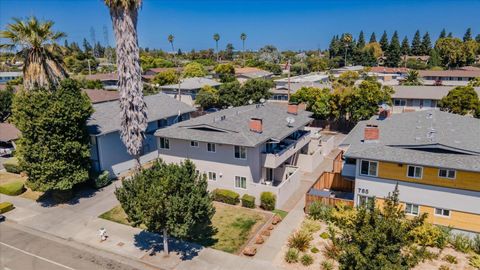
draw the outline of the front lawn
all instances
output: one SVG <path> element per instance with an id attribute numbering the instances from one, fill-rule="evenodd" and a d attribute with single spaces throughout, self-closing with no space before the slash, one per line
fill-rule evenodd
<path id="1" fill-rule="evenodd" d="M 212 219 L 212 225 L 216 228 L 216 232 L 213 237 L 215 243 L 210 247 L 230 253 L 238 253 L 241 249 L 262 225 L 267 221 L 268 217 L 261 212 L 237 206 L 232 206 L 214 202 L 216 212 Z M 120 205 L 119 205 L 100 215 L 99 217 L 122 224 L 130 225 L 127 219 L 127 217 Z"/>

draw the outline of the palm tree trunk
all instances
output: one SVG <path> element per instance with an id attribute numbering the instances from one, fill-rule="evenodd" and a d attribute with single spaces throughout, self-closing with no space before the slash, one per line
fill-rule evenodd
<path id="1" fill-rule="evenodd" d="M 217 63 L 219 61 L 219 57 L 218 46 L 218 41 L 216 41 L 216 57 Z"/>
<path id="2" fill-rule="evenodd" d="M 242 40 L 242 44 L 243 54 L 243 67 L 245 67 L 245 40 Z"/>
<path id="3" fill-rule="evenodd" d="M 118 72 L 118 87 L 120 94 L 120 103 L 122 119 L 121 122 L 121 137 L 126 147 L 129 154 L 135 157 L 136 161 L 136 171 L 140 170 L 140 164 L 139 160 L 144 136 L 144 132 L 147 126 L 147 109 L 143 97 L 143 87 L 141 79 L 141 70 L 139 58 L 138 38 L 136 29 L 138 12 L 137 7 L 124 8 L 120 6 L 111 6 L 110 10 L 116 41 L 117 66 Z"/>
<path id="4" fill-rule="evenodd" d="M 58 85 L 60 81 L 68 77 L 68 75 L 63 66 L 54 57 L 51 53 L 42 48 L 34 48 L 29 51 L 23 68 L 23 85 L 26 90 L 31 90 L 38 87 L 39 88 L 49 89 L 53 86 Z"/>
<path id="5" fill-rule="evenodd" d="M 163 243 L 164 251 L 164 255 L 167 256 L 169 255 L 168 240 L 168 235 L 167 230 L 165 227 L 163 230 Z"/>

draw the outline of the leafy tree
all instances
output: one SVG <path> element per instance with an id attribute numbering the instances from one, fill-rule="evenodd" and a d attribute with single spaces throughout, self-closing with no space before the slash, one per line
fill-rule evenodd
<path id="1" fill-rule="evenodd" d="M 222 83 L 234 81 L 235 79 L 235 69 L 233 65 L 229 63 L 225 64 L 220 64 L 215 67 L 215 73 L 219 76 L 220 80 Z"/>
<path id="2" fill-rule="evenodd" d="M 85 89 L 102 89 L 103 87 L 103 85 L 101 81 L 99 80 L 85 80 L 81 82 L 81 87 Z"/>
<path id="3" fill-rule="evenodd" d="M 412 55 L 418 56 L 423 54 L 422 41 L 421 43 L 420 32 L 418 29 L 415 33 L 412 43 L 411 50 Z"/>
<path id="4" fill-rule="evenodd" d="M 342 106 L 345 111 L 349 116 L 349 121 L 355 123 L 362 120 L 367 120 L 369 119 L 378 112 L 378 106 L 383 103 L 391 104 L 391 95 L 393 92 L 392 88 L 386 86 L 382 87 L 379 83 L 375 82 L 367 81 L 363 81 L 359 86 L 354 88 L 353 91 L 344 98 Z"/>
<path id="5" fill-rule="evenodd" d="M 233 106 L 235 107 L 245 105 L 245 104 L 242 99 L 241 86 L 241 85 L 236 79 L 235 81 L 227 83 L 223 83 L 219 88 L 218 95 L 219 93 L 219 102 L 220 106 L 225 107 Z"/>
<path id="6" fill-rule="evenodd" d="M 90 53 L 92 51 L 92 47 L 90 43 L 88 42 L 86 38 L 83 39 L 83 44 L 84 52 L 86 53 Z"/>
<path id="7" fill-rule="evenodd" d="M 449 38 L 453 38 L 453 36 L 452 32 L 449 32 L 447 36 Z"/>
<path id="8" fill-rule="evenodd" d="M 439 40 L 441 38 L 445 38 L 446 36 L 446 32 L 445 28 L 443 28 L 439 36 Z"/>
<path id="9" fill-rule="evenodd" d="M 190 62 L 184 67 L 183 72 L 183 77 L 187 78 L 190 77 L 203 77 L 207 75 L 207 73 L 203 65 L 197 62 Z"/>
<path id="10" fill-rule="evenodd" d="M 339 55 L 341 44 L 340 40 L 339 40 L 338 36 L 333 36 L 333 37 L 330 43 L 329 48 L 329 57 L 332 58 L 333 58 Z"/>
<path id="11" fill-rule="evenodd" d="M 401 60 L 401 56 L 402 54 L 400 45 L 397 31 L 395 31 L 393 36 L 392 37 L 390 44 L 387 51 L 386 52 L 386 58 L 385 65 L 391 67 L 397 67 L 399 63 Z"/>
<path id="12" fill-rule="evenodd" d="M 88 95 L 82 93 L 77 82 L 73 80 L 64 80 L 56 91 L 35 90 L 18 92 L 14 99 L 12 111 L 12 121 L 21 132 L 22 136 L 18 141 L 18 155 L 20 164 L 28 176 L 27 185 L 34 190 L 45 191 L 49 190 L 58 191 L 70 191 L 74 185 L 87 181 L 89 175 L 90 155 L 89 138 L 86 126 L 87 120 L 93 111 Z"/>
<path id="13" fill-rule="evenodd" d="M 380 44 L 376 42 L 372 43 L 370 43 L 366 45 L 364 49 L 365 51 L 372 50 L 375 58 L 377 58 L 377 59 L 383 55 L 383 51 Z"/>
<path id="14" fill-rule="evenodd" d="M 386 31 L 384 31 L 381 37 L 380 42 L 379 42 L 382 49 L 382 51 L 386 52 L 387 51 L 389 47 L 388 36 Z"/>
<path id="15" fill-rule="evenodd" d="M 10 116 L 11 112 L 12 102 L 14 95 L 14 90 L 12 86 L 7 86 L 6 90 L 1 91 L 0 89 L 0 122 L 4 122 Z"/>
<path id="16" fill-rule="evenodd" d="M 245 42 L 247 38 L 247 35 L 245 33 L 241 33 L 240 38 L 242 42 L 242 48 L 243 56 L 242 54 L 243 60 L 243 66 L 245 66 Z"/>
<path id="17" fill-rule="evenodd" d="M 480 42 L 480 34 L 478 34 L 475 38 L 475 39 L 479 44 Z"/>
<path id="18" fill-rule="evenodd" d="M 271 96 L 269 90 L 274 87 L 273 81 L 260 78 L 248 79 L 242 86 L 241 89 L 241 97 L 242 105 L 246 105 L 251 99 L 254 103 L 258 103 L 262 98 L 266 100 Z"/>
<path id="19" fill-rule="evenodd" d="M 406 62 L 406 67 L 410 69 L 420 70 L 424 70 L 428 68 L 430 66 L 426 64 L 426 63 L 421 60 L 413 59 L 408 59 Z M 432 63 L 431 59 L 430 61 L 429 59 L 429 63 Z M 433 50 L 432 51 L 433 53 Z"/>
<path id="20" fill-rule="evenodd" d="M 366 44 L 365 41 L 364 32 L 362 31 L 360 31 L 357 43 L 357 48 L 359 49 L 363 49 Z"/>
<path id="21" fill-rule="evenodd" d="M 320 119 L 328 119 L 333 116 L 332 110 L 332 106 L 331 101 L 333 100 L 333 96 L 330 92 L 330 89 L 326 88 L 322 89 L 313 87 L 302 87 L 291 96 L 291 102 L 302 102 L 307 104 L 307 110 L 313 113 L 315 118 Z"/>
<path id="22" fill-rule="evenodd" d="M 315 57 L 309 57 L 308 59 L 307 57 L 307 62 L 308 70 L 312 71 L 310 72 L 315 72 L 324 71 L 328 69 L 328 62 L 325 58 Z"/>
<path id="23" fill-rule="evenodd" d="M 213 36 L 214 42 L 215 40 L 216 48 L 216 52 L 217 56 L 216 59 L 218 63 L 219 60 L 218 44 L 218 42 L 220 39 L 220 35 L 217 33 L 216 32 Z"/>
<path id="24" fill-rule="evenodd" d="M 441 66 L 442 64 L 441 59 L 436 49 L 434 48 L 433 48 L 430 53 L 429 57 L 428 66 L 430 67 Z M 419 68 L 422 69 L 426 69 L 424 68 Z"/>
<path id="25" fill-rule="evenodd" d="M 302 62 L 297 62 L 291 66 L 291 70 L 292 74 L 297 75 L 302 75 L 310 72 L 308 65 Z"/>
<path id="26" fill-rule="evenodd" d="M 233 44 L 229 43 L 226 46 L 225 55 L 225 59 L 228 60 L 233 60 L 234 51 L 234 47 Z"/>
<path id="27" fill-rule="evenodd" d="M 471 28 L 468 28 L 465 33 L 463 37 L 463 41 L 466 42 L 472 40 L 472 37 Z"/>
<path id="28" fill-rule="evenodd" d="M 354 85 L 355 81 L 357 81 L 360 77 L 359 73 L 355 71 L 346 71 L 339 75 L 337 82 L 342 85 L 346 87 L 350 87 Z"/>
<path id="29" fill-rule="evenodd" d="M 474 87 L 480 87 L 480 77 L 477 77 L 475 78 L 470 81 L 469 81 L 468 85 Z"/>
<path id="30" fill-rule="evenodd" d="M 462 50 L 464 55 L 464 59 L 463 60 L 462 65 L 471 65 L 475 63 L 476 59 L 476 55 L 478 50 L 479 50 L 480 46 L 477 42 L 473 40 L 470 40 L 463 43 Z"/>
<path id="31" fill-rule="evenodd" d="M 450 90 L 448 94 L 439 101 L 439 106 L 442 110 L 453 113 L 462 115 L 478 113 L 480 102 L 479 98 L 476 92 L 472 86 L 458 86 L 451 90 Z"/>
<path id="32" fill-rule="evenodd" d="M 416 85 L 420 85 L 422 84 L 420 80 L 418 71 L 414 70 L 409 70 L 411 71 L 408 71 L 407 75 L 403 84 L 404 85 L 408 85 L 412 86 Z"/>
<path id="33" fill-rule="evenodd" d="M 217 107 L 219 104 L 219 99 L 220 99 L 218 90 L 208 85 L 205 85 L 205 86 L 201 88 L 195 99 L 195 103 L 204 109 L 208 109 L 213 107 Z"/>
<path id="34" fill-rule="evenodd" d="M 377 42 L 375 32 L 372 32 L 371 37 L 370 35 L 369 43 L 376 43 Z"/>
<path id="35" fill-rule="evenodd" d="M 259 57 L 260 61 L 266 62 L 269 63 L 273 63 L 277 64 L 279 63 L 281 58 L 281 54 L 275 46 L 271 45 L 267 45 L 265 46 L 259 50 Z"/>
<path id="36" fill-rule="evenodd" d="M 189 159 L 179 164 L 166 164 L 158 159 L 151 168 L 143 170 L 130 179 L 123 181 L 122 186 L 115 191 L 116 196 L 128 217 L 129 221 L 135 226 L 144 225 L 151 232 L 163 234 L 164 253 L 169 255 L 168 236 L 170 235 L 179 239 L 194 240 L 211 236 L 213 231 L 211 220 L 215 212 L 212 202 L 212 197 L 207 189 L 207 182 L 205 174 L 201 175 L 197 172 L 194 164 Z"/>
<path id="37" fill-rule="evenodd" d="M 431 40 L 428 32 L 427 31 L 423 37 L 422 42 L 422 55 L 429 55 L 432 48 Z"/>
<path id="38" fill-rule="evenodd" d="M 402 55 L 404 55 L 405 56 L 410 54 L 410 49 L 409 42 L 407 36 L 405 36 L 402 42 L 401 47 L 401 51 Z"/>
<path id="39" fill-rule="evenodd" d="M 435 49 L 438 54 L 443 66 L 450 67 L 461 66 L 465 59 L 465 55 L 463 49 L 463 44 L 461 40 L 457 38 L 447 38 L 449 37 L 437 40 L 435 47 Z"/>
<path id="40" fill-rule="evenodd" d="M 172 70 L 167 70 L 157 73 L 152 80 L 153 85 L 154 84 L 158 84 L 160 86 L 166 85 L 177 84 L 179 81 L 179 75 L 175 70 L 171 69 Z"/>

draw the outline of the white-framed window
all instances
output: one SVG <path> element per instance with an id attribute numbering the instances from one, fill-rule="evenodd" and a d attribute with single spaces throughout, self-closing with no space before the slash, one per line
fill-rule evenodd
<path id="1" fill-rule="evenodd" d="M 408 165 L 407 170 L 407 176 L 411 178 L 415 178 L 420 179 L 422 178 L 423 171 L 423 167 L 417 166 Z"/>
<path id="2" fill-rule="evenodd" d="M 370 201 L 373 200 L 373 197 L 371 197 L 363 195 L 358 195 L 358 206 L 367 206 Z"/>
<path id="3" fill-rule="evenodd" d="M 247 189 L 246 184 L 246 177 L 239 176 L 235 176 L 235 188 Z"/>
<path id="4" fill-rule="evenodd" d="M 360 169 L 360 173 L 361 175 L 372 176 L 377 176 L 378 172 L 378 162 L 376 161 L 362 160 L 361 163 Z"/>
<path id="5" fill-rule="evenodd" d="M 419 214 L 419 205 L 408 203 L 406 203 L 405 208 L 405 212 L 407 215 L 411 215 L 418 216 Z"/>
<path id="6" fill-rule="evenodd" d="M 234 157 L 237 159 L 246 159 L 247 153 L 246 147 L 240 146 L 234 146 Z"/>
<path id="7" fill-rule="evenodd" d="M 208 180 L 215 181 L 217 180 L 216 172 L 208 172 Z"/>
<path id="8" fill-rule="evenodd" d="M 160 146 L 158 146 L 162 149 L 170 149 L 169 139 L 167 138 L 165 138 L 161 137 L 160 140 Z"/>
<path id="9" fill-rule="evenodd" d="M 207 151 L 210 152 L 214 152 L 212 153 L 216 152 L 216 144 L 212 143 L 207 143 Z"/>
<path id="10" fill-rule="evenodd" d="M 435 208 L 435 213 L 434 211 L 435 216 L 450 217 L 450 210 L 446 209 L 439 208 Z"/>
<path id="11" fill-rule="evenodd" d="M 439 169 L 439 174 L 438 174 L 440 178 L 444 178 L 455 179 L 456 175 L 456 171 L 451 169 Z"/>
<path id="12" fill-rule="evenodd" d="M 193 147 L 198 148 L 199 146 L 199 142 L 197 141 L 190 141 L 190 146 Z"/>

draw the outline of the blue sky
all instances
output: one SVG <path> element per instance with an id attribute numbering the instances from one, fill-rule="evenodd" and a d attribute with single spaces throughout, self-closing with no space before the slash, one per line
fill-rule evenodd
<path id="1" fill-rule="evenodd" d="M 409 36 L 410 40 L 416 30 L 429 31 L 433 39 L 437 37 L 443 27 L 461 37 L 467 27 L 472 27 L 474 35 L 480 33 L 480 0 L 424 0 L 420 1 L 402 0 L 393 1 L 345 0 L 332 1 L 286 0 L 246 0 L 240 1 L 188 0 L 145 0 L 139 15 L 138 29 L 140 46 L 144 47 L 168 49 L 167 35 L 171 33 L 175 35 L 175 46 L 184 50 L 209 48 L 214 47 L 213 34 L 218 32 L 221 36 L 219 47 L 224 48 L 227 43 L 232 43 L 236 48 L 241 49 L 240 33 L 245 32 L 248 36 L 246 44 L 247 49 L 257 49 L 267 44 L 272 44 L 283 50 L 289 49 L 293 50 L 327 48 L 332 35 L 348 31 L 357 37 L 360 30 L 364 30 L 367 40 L 373 30 L 379 38 L 384 29 L 391 35 L 397 29 L 402 39 L 405 34 Z M 103 26 L 107 26 L 110 35 L 109 40 L 113 46 L 113 38 L 109 13 L 102 0 L 0 0 L 0 26 L 2 30 L 12 17 L 24 17 L 34 15 L 42 19 L 49 19 L 56 22 L 55 28 L 67 33 L 69 40 L 81 41 L 85 37 L 90 40 L 90 27 L 94 28 L 97 40 L 104 43 Z"/>

